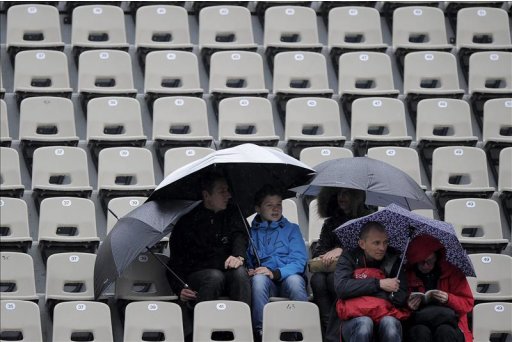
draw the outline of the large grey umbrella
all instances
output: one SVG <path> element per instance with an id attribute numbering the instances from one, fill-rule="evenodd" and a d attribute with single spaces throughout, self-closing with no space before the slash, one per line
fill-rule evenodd
<path id="1" fill-rule="evenodd" d="M 180 217 L 192 210 L 200 201 L 172 200 L 168 201 L 156 201 L 146 202 L 126 215 L 120 218 L 100 246 L 96 259 L 94 273 L 95 298 L 98 298 L 101 294 L 128 266 L 140 253 L 151 247 L 171 232 Z"/>
<path id="2" fill-rule="evenodd" d="M 417 209 L 432 209 L 433 205 L 419 185 L 407 174 L 401 170 L 384 162 L 366 157 L 356 157 L 352 158 L 346 158 L 329 160 L 322 163 L 315 167 L 317 173 L 313 179 L 309 184 L 291 189 L 302 195 L 311 195 L 316 196 L 323 187 L 335 187 L 357 189 L 362 190 L 366 192 L 366 204 L 378 206 L 386 206 L 393 203 L 410 210 Z"/>

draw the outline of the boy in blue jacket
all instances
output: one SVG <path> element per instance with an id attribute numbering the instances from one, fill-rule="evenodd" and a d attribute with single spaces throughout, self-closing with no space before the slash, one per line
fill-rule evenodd
<path id="1" fill-rule="evenodd" d="M 251 278 L 252 290 L 252 319 L 255 336 L 258 340 L 262 334 L 263 307 L 269 302 L 269 298 L 275 296 L 287 297 L 291 300 L 302 301 L 308 300 L 304 275 L 306 263 L 308 258 L 305 244 L 298 225 L 290 222 L 282 215 L 282 194 L 277 190 L 267 184 L 255 194 L 255 209 L 257 214 L 252 223 L 251 230 L 251 236 L 260 261 L 259 265 L 252 249 L 248 248 L 248 257 L 247 264 Z"/>

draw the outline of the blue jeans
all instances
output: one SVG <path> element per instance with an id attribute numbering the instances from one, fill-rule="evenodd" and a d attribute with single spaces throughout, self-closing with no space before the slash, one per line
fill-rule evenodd
<path id="1" fill-rule="evenodd" d="M 263 308 L 269 301 L 269 297 L 279 296 L 288 298 L 295 301 L 308 301 L 308 296 L 306 290 L 306 286 L 304 278 L 300 275 L 297 274 L 289 276 L 280 282 L 275 282 L 265 275 L 258 274 L 251 277 L 252 291 L 252 319 L 254 331 L 262 331 Z"/>
<path id="2" fill-rule="evenodd" d="M 345 342 L 359 342 L 372 341 L 374 333 L 374 323 L 372 319 L 366 316 L 349 319 L 351 320 L 342 321 L 341 327 L 343 340 Z M 400 342 L 402 339 L 402 329 L 400 321 L 393 317 L 389 316 L 385 316 L 378 325 L 377 335 L 380 342 Z"/>

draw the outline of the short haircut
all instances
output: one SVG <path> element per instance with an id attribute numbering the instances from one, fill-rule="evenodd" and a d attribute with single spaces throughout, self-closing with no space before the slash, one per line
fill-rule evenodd
<path id="1" fill-rule="evenodd" d="M 200 182 L 200 190 L 203 191 L 207 191 L 210 195 L 212 192 L 216 182 L 219 181 L 226 181 L 226 180 L 225 176 L 218 172 L 210 172 L 203 175 Z"/>
<path id="2" fill-rule="evenodd" d="M 387 234 L 385 227 L 380 223 L 375 221 L 370 221 L 363 225 L 363 226 L 360 231 L 359 238 L 361 240 L 365 240 L 367 237 L 370 231 L 375 230 L 379 232 L 385 233 Z"/>
<path id="3" fill-rule="evenodd" d="M 261 189 L 257 191 L 254 197 L 254 205 L 259 207 L 262 203 L 265 197 L 270 196 L 279 196 L 283 199 L 283 194 L 282 190 L 275 187 L 269 184 L 265 184 Z"/>

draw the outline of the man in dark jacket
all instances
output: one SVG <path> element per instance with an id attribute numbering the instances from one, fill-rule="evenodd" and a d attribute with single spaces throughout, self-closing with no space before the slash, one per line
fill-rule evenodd
<path id="1" fill-rule="evenodd" d="M 337 311 L 342 321 L 341 332 L 344 341 L 372 341 L 375 329 L 379 341 L 402 341 L 402 332 L 400 320 L 406 318 L 408 312 L 399 310 L 407 304 L 407 279 L 403 271 L 397 276 L 400 260 L 399 256 L 388 249 L 388 236 L 383 226 L 376 222 L 368 222 L 361 230 L 358 248 L 344 251 L 337 264 L 334 279 L 336 293 L 339 299 L 337 306 Z"/>
<path id="2" fill-rule="evenodd" d="M 216 300 L 221 296 L 226 295 L 232 300 L 242 301 L 250 305 L 251 295 L 250 280 L 244 264 L 248 243 L 248 236 L 241 217 L 238 211 L 228 204 L 231 196 L 226 180 L 219 174 L 208 174 L 203 179 L 201 184 L 203 203 L 198 206 L 178 221 L 170 237 L 170 258 L 169 265 L 174 272 L 191 287 L 186 289 L 181 282 L 169 274 L 169 281 L 174 292 L 178 294 L 181 302 L 188 304 L 181 307 L 191 310 L 193 304 L 201 301 Z M 189 319 L 184 314 L 184 321 Z M 184 322 L 186 331 L 188 323 Z"/>

